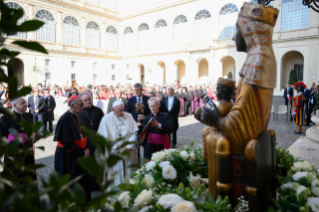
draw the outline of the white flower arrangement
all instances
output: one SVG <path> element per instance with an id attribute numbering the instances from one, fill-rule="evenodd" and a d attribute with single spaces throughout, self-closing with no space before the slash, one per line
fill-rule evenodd
<path id="1" fill-rule="evenodd" d="M 167 165 L 163 167 L 162 175 L 163 179 L 169 180 L 173 180 L 176 179 L 177 173 L 175 169 L 172 165 Z"/>
<path id="2" fill-rule="evenodd" d="M 183 201 L 184 199 L 179 196 L 176 194 L 167 194 L 162 196 L 161 196 L 158 201 L 157 204 L 159 204 L 163 209 L 167 209 L 171 208 L 177 204 Z"/>

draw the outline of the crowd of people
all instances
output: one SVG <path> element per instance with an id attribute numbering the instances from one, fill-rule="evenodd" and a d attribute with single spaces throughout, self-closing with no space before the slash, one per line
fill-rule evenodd
<path id="1" fill-rule="evenodd" d="M 139 164 L 142 156 L 140 150 L 144 148 L 143 158 L 151 159 L 153 153 L 166 149 L 176 148 L 177 143 L 178 117 L 193 114 L 197 108 L 203 106 L 204 96 L 209 96 L 212 100 L 216 99 L 213 85 L 181 86 L 177 85 L 169 86 L 144 86 L 138 82 L 134 85 L 107 87 L 103 85 L 94 87 L 90 84 L 84 90 L 80 87 L 75 87 L 68 89 L 55 86 L 44 86 L 40 83 L 32 89 L 32 93 L 26 97 L 13 100 L 11 106 L 7 103 L 11 101 L 7 98 L 3 100 L 3 107 L 12 107 L 16 116 L 26 117 L 30 123 L 42 122 L 42 126 L 37 133 L 41 134 L 45 131 L 53 132 L 54 111 L 56 107 L 56 98 L 67 97 L 66 103 L 69 108 L 58 120 L 53 141 L 57 142 L 54 165 L 55 169 L 60 175 L 70 174 L 71 180 L 80 175 L 85 176 L 79 181 L 87 193 L 87 198 L 90 199 L 90 192 L 98 189 L 95 179 L 83 170 L 75 161 L 80 157 L 94 157 L 95 148 L 89 138 L 81 128 L 84 126 L 98 133 L 109 140 L 118 140 L 112 151 L 117 152 L 116 147 L 121 146 L 122 142 L 129 141 L 134 143 L 126 146 L 120 151 L 127 150 L 131 151 L 131 157 L 123 162 L 119 162 L 113 167 L 107 169 L 105 179 L 111 177 L 113 173 L 118 171 L 122 174 L 115 178 L 115 185 L 123 182 L 125 176 L 128 176 L 131 170 L 127 168 L 129 164 Z M 1 134 L 10 136 L 8 129 L 12 127 L 18 128 L 18 122 L 8 120 L 3 116 L 0 128 Z M 93 104 L 93 100 L 108 100 L 108 109 L 104 111 Z M 0 95 L 7 96 L 8 92 L 5 87 L 1 87 Z"/>

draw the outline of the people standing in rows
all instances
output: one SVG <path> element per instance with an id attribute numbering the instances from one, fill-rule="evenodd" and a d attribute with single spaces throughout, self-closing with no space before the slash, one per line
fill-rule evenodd
<path id="1" fill-rule="evenodd" d="M 49 131 L 51 133 L 53 132 L 53 128 L 54 112 L 55 107 L 56 109 L 56 104 L 55 99 L 52 95 L 51 97 L 49 90 L 45 89 L 44 92 L 44 105 L 43 122 L 43 127 L 45 131 L 48 131 L 47 128 L 47 124 L 49 124 Z"/>
<path id="2" fill-rule="evenodd" d="M 93 96 L 91 92 L 90 91 L 86 91 L 82 94 L 82 98 L 84 103 L 84 107 L 82 112 L 79 116 L 83 122 L 83 125 L 87 128 L 95 132 L 97 132 L 98 129 L 101 121 L 104 115 L 103 111 L 99 108 L 93 105 Z M 90 175 L 89 177 L 90 191 L 96 191 L 100 189 L 94 177 Z M 87 145 L 90 150 L 90 157 L 94 158 L 95 152 L 95 148 L 91 141 L 89 137 L 87 137 Z"/>
<path id="3" fill-rule="evenodd" d="M 116 141 L 115 145 L 112 148 L 112 153 L 115 154 L 117 153 L 117 149 L 124 143 L 122 142 L 136 142 L 138 138 L 137 137 L 138 128 L 136 123 L 134 119 L 131 114 L 125 111 L 125 107 L 123 101 L 115 101 L 112 106 L 112 112 L 104 116 L 99 126 L 98 130 L 98 134 L 111 141 Z M 124 161 L 120 161 L 114 166 L 105 170 L 106 176 L 108 178 L 112 178 L 115 173 L 118 173 L 114 180 L 114 184 L 118 185 L 124 182 L 125 177 L 130 177 L 130 173 L 131 171 L 129 167 L 130 165 L 137 164 L 136 145 L 133 143 L 131 143 L 120 149 L 121 152 L 125 150 L 130 150 L 131 156 Z M 104 180 L 110 180 L 106 179 Z"/>
<path id="4" fill-rule="evenodd" d="M 190 97 L 186 87 L 182 87 L 182 94 L 184 97 L 184 116 L 191 114 L 190 112 L 189 114 L 189 110 L 191 106 Z"/>
<path id="5" fill-rule="evenodd" d="M 110 113 L 112 110 L 112 106 L 115 101 L 122 101 L 125 107 L 126 110 L 128 100 L 124 98 L 123 98 L 122 94 L 122 90 L 118 88 L 116 88 L 115 95 L 115 97 L 110 98 L 108 105 L 107 112 L 108 113 Z"/>
<path id="6" fill-rule="evenodd" d="M 33 95 L 28 98 L 28 106 L 29 110 L 33 116 L 33 124 L 38 121 L 42 123 L 42 125 L 38 133 L 43 131 L 44 128 L 43 123 L 44 105 L 44 99 L 39 94 L 39 89 L 37 88 L 33 90 Z"/>
<path id="7" fill-rule="evenodd" d="M 292 99 L 293 101 L 294 94 L 293 87 L 292 89 L 291 85 L 289 81 L 286 88 L 285 87 L 283 98 L 285 102 L 285 105 L 288 107 L 288 103 L 289 103 L 289 107 L 288 109 L 289 111 L 290 117 L 290 121 L 293 121 L 292 114 L 293 103 Z"/>
<path id="8" fill-rule="evenodd" d="M 172 148 L 176 148 L 177 140 L 177 132 L 179 125 L 178 121 L 178 117 L 180 110 L 180 104 L 179 100 L 175 97 L 174 96 L 174 90 L 173 88 L 169 88 L 168 91 L 168 97 L 165 98 L 164 102 L 169 112 L 170 117 L 173 129 L 171 136 Z"/>
<path id="9" fill-rule="evenodd" d="M 160 151 L 164 149 L 170 149 L 171 145 L 170 144 L 170 135 L 173 131 L 172 119 L 171 119 L 169 114 L 165 113 L 161 113 L 159 110 L 160 106 L 160 101 L 155 97 L 153 97 L 148 100 L 148 105 L 152 113 L 143 120 L 143 127 L 147 127 L 146 126 L 152 117 L 154 119 L 150 122 L 151 126 L 141 139 L 143 140 L 144 150 L 144 158 L 151 159 L 153 153 Z"/>
<path id="10" fill-rule="evenodd" d="M 89 146 L 87 140 L 87 135 L 83 131 L 81 127 L 84 126 L 82 122 L 79 117 L 83 110 L 84 105 L 84 101 L 78 96 L 73 96 L 68 100 L 69 110 L 62 115 L 59 120 L 56 127 L 56 132 L 53 140 L 57 142 L 57 146 L 55 154 L 54 168 L 58 173 L 61 177 L 69 173 L 71 180 L 79 176 L 83 176 L 78 182 L 83 188 L 85 192 L 87 201 L 91 199 L 91 194 L 90 190 L 89 177 L 88 173 L 76 162 L 78 158 L 86 157 L 90 157 L 90 151 Z"/>

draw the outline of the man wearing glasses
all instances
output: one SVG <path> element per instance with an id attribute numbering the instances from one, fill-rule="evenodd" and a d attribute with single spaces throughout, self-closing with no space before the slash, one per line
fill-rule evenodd
<path id="1" fill-rule="evenodd" d="M 81 120 L 82 120 L 85 127 L 96 132 L 97 132 L 98 129 L 101 121 L 104 115 L 103 111 L 99 108 L 93 105 L 93 99 L 92 92 L 88 91 L 84 91 L 86 92 L 82 93 L 82 98 L 84 102 L 84 107 L 83 111 L 80 115 Z M 94 177 L 90 176 L 89 178 L 90 186 L 91 191 L 95 191 L 100 189 L 99 188 Z M 88 136 L 87 140 L 90 151 L 90 157 L 94 158 L 95 147 L 92 145 L 91 141 Z"/>
<path id="2" fill-rule="evenodd" d="M 84 106 L 84 101 L 78 96 L 73 96 L 68 100 L 69 110 L 61 116 L 57 124 L 54 139 L 57 143 L 57 148 L 56 148 L 54 168 L 58 173 L 60 177 L 66 174 L 70 174 L 71 180 L 83 174 L 83 177 L 78 181 L 83 188 L 86 194 L 86 199 L 89 200 L 91 199 L 90 187 L 89 182 L 89 176 L 87 172 L 76 162 L 77 158 L 90 156 L 90 151 L 89 146 L 87 142 L 87 136 L 81 128 L 83 124 L 79 117 L 83 110 Z"/>

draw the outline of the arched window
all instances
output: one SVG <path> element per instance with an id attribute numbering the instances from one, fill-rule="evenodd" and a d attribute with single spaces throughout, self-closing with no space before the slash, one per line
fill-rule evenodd
<path id="1" fill-rule="evenodd" d="M 283 31 L 299 29 L 304 28 L 308 28 L 309 26 L 309 8 L 306 6 L 302 5 L 302 1 L 300 0 L 282 0 L 282 5 L 280 13 L 281 15 L 281 30 Z"/>
<path id="2" fill-rule="evenodd" d="M 114 51 L 118 51 L 118 33 L 115 27 L 113 26 L 108 26 L 106 30 L 106 50 Z"/>
<path id="3" fill-rule="evenodd" d="M 6 2 L 5 5 L 9 8 L 19 10 L 23 10 L 24 15 L 17 21 L 17 24 L 20 25 L 25 21 L 26 21 L 26 18 L 24 9 L 17 3 L 13 2 Z M 25 32 L 19 32 L 15 35 L 11 35 L 10 37 L 18 38 L 27 39 L 27 33 Z"/>
<path id="4" fill-rule="evenodd" d="M 124 51 L 131 51 L 136 49 L 136 35 L 134 33 L 132 28 L 130 27 L 126 27 L 124 31 Z"/>
<path id="5" fill-rule="evenodd" d="M 72 16 L 66 16 L 63 21 L 63 43 L 67 45 L 80 46 L 80 28 L 78 20 Z"/>
<path id="6" fill-rule="evenodd" d="M 200 41 L 211 40 L 212 38 L 212 33 L 213 29 L 211 21 L 211 15 L 209 11 L 205 10 L 200 10 L 195 16 L 194 28 L 195 34 L 195 39 L 196 41 Z"/>
<path id="7" fill-rule="evenodd" d="M 187 18 L 183 15 L 178 15 L 174 20 L 174 28 L 173 33 L 174 41 L 174 45 L 178 45 L 187 44 L 187 43 L 189 40 L 189 36 L 187 24 Z"/>
<path id="8" fill-rule="evenodd" d="M 42 9 L 41 9 L 35 14 L 35 18 L 40 20 L 44 22 L 45 23 L 41 28 L 36 31 L 36 40 L 39 41 L 55 43 L 56 41 L 56 25 L 54 21 L 55 21 L 53 15 L 49 11 Z"/>
<path id="9" fill-rule="evenodd" d="M 171 34 L 170 32 L 169 34 L 169 30 L 167 26 L 167 22 L 165 20 L 161 19 L 157 21 L 155 25 L 155 46 L 158 47 L 163 47 L 171 45 L 171 39 L 172 41 Z"/>
<path id="10" fill-rule="evenodd" d="M 238 11 L 238 9 L 236 5 L 229 3 L 231 4 L 227 4 L 222 7 L 219 13 L 219 15 L 227 15 L 233 13 L 237 13 Z"/>
<path id="11" fill-rule="evenodd" d="M 149 30 L 149 26 L 145 23 L 144 23 L 140 25 L 138 29 L 138 31 L 144 31 Z"/>
<path id="12" fill-rule="evenodd" d="M 86 45 L 88 48 L 92 48 L 99 49 L 101 48 L 101 38 L 100 29 L 99 25 L 95 22 L 93 21 L 91 21 L 87 23 L 86 30 Z"/>
<path id="13" fill-rule="evenodd" d="M 227 39 L 232 38 L 236 31 L 235 22 L 236 24 L 238 10 L 237 6 L 233 4 L 227 4 L 223 6 L 219 12 L 219 39 Z"/>
<path id="14" fill-rule="evenodd" d="M 174 20 L 174 24 L 178 24 L 185 23 L 187 22 L 187 18 L 183 15 L 181 15 L 177 16 Z"/>
<path id="15" fill-rule="evenodd" d="M 138 29 L 138 49 L 146 49 L 151 48 L 153 43 L 152 44 L 153 37 L 150 32 L 149 27 L 146 23 L 141 23 Z"/>
<path id="16" fill-rule="evenodd" d="M 126 27 L 124 31 L 124 34 L 128 34 L 133 33 L 133 29 L 130 27 Z"/>
<path id="17" fill-rule="evenodd" d="M 156 28 L 166 27 L 167 25 L 166 21 L 162 19 L 161 19 L 157 21 L 155 25 L 155 29 Z"/>
<path id="18" fill-rule="evenodd" d="M 198 12 L 195 16 L 195 20 L 199 20 L 209 18 L 211 17 L 211 13 L 210 15 L 209 11 L 205 10 L 202 10 Z"/>

